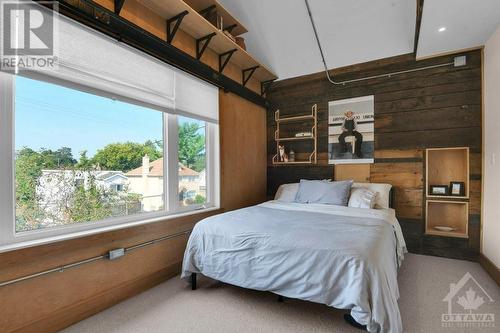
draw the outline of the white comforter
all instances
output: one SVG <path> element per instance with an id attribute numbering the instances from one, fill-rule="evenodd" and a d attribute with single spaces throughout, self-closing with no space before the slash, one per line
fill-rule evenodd
<path id="1" fill-rule="evenodd" d="M 283 296 L 321 303 L 340 309 L 351 309 L 351 314 L 359 323 L 367 325 L 369 332 L 402 332 L 402 325 L 397 300 L 399 296 L 397 280 L 397 269 L 407 249 L 399 225 L 392 209 L 380 210 L 352 208 L 318 204 L 281 203 L 276 201 L 270 201 L 260 205 L 242 209 L 207 218 L 197 223 L 190 237 L 184 257 L 182 277 L 186 278 L 192 273 L 199 273 L 217 280 L 246 288 L 270 291 Z"/>

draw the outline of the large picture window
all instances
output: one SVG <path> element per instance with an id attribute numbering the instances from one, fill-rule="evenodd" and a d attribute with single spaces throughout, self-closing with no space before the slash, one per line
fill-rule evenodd
<path id="1" fill-rule="evenodd" d="M 6 101 L 1 106 L 0 126 L 7 131 L 0 132 L 0 161 L 0 183 L 6 183 L 6 177 L 12 182 L 9 188 L 0 190 L 3 197 L 12 198 L 12 204 L 1 206 L 9 209 L 0 212 L 0 246 L 25 240 L 31 240 L 135 222 L 154 220 L 178 213 L 217 206 L 218 171 L 217 125 L 203 120 L 176 115 L 174 110 L 167 112 L 101 92 L 95 93 L 62 81 L 16 76 L 1 73 L 2 86 L 7 88 L 1 95 Z"/>

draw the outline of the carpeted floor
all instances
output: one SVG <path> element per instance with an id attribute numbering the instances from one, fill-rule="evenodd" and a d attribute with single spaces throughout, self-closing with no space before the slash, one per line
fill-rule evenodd
<path id="1" fill-rule="evenodd" d="M 278 303 L 276 294 L 247 290 L 205 279 L 199 281 L 199 290 L 191 291 L 189 285 L 177 277 L 66 329 L 64 333 L 131 333 L 222 332 L 277 332 L 362 332 L 347 325 L 342 317 L 346 310 L 336 310 L 320 304 L 288 299 L 283 303 Z M 500 322 L 500 290 L 495 283 L 477 263 L 426 256 L 408 254 L 399 273 L 399 282 L 401 297 L 399 303 L 405 332 L 499 332 Z M 488 300 L 475 312 L 484 313 L 494 313 L 496 317 L 496 328 L 446 328 L 441 326 L 441 315 L 447 312 L 447 303 L 442 301 L 449 291 L 450 283 L 457 283 L 466 272 L 470 273 L 491 297 L 496 302 L 492 303 Z"/>

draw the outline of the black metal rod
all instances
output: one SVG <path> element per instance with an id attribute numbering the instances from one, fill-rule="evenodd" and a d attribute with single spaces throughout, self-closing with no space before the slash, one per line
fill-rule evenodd
<path id="1" fill-rule="evenodd" d="M 216 34 L 215 32 L 200 38 L 196 40 L 196 59 L 200 60 L 202 56 L 209 44 L 211 40 Z"/>
<path id="2" fill-rule="evenodd" d="M 196 290 L 197 288 L 197 275 L 196 273 L 192 273 L 191 276 L 191 288 L 192 290 Z"/>
<path id="3" fill-rule="evenodd" d="M 183 11 L 183 12 L 167 20 L 167 42 L 170 43 L 172 42 L 179 27 L 183 19 L 189 12 L 187 11 Z M 174 25 L 172 28 L 172 23 L 174 23 Z"/>
<path id="4" fill-rule="evenodd" d="M 120 14 L 122 8 L 124 4 L 125 0 L 114 0 L 114 11 L 116 14 Z"/>
<path id="5" fill-rule="evenodd" d="M 64 15 L 135 48 L 212 84 L 226 91 L 231 92 L 251 102 L 264 107 L 266 106 L 266 100 L 259 94 L 247 88 L 193 57 L 187 53 L 173 46 L 160 38 L 128 21 L 111 11 L 89 0 L 80 0 L 76 2 L 68 0 L 57 0 L 60 14 Z M 39 0 L 33 0 L 48 8 L 52 9 L 52 4 Z"/>
<path id="6" fill-rule="evenodd" d="M 226 52 L 219 55 L 219 71 L 221 74 L 228 63 L 233 54 L 237 51 L 237 49 L 233 49 L 231 50 Z"/>
<path id="7" fill-rule="evenodd" d="M 255 66 L 250 68 L 244 69 L 242 71 L 242 85 L 245 86 L 246 86 L 246 84 L 250 79 L 254 73 L 260 66 Z"/>

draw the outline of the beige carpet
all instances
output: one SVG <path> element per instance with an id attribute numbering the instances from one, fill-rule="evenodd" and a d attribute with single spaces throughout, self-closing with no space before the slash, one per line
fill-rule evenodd
<path id="1" fill-rule="evenodd" d="M 362 332 L 347 325 L 343 320 L 344 310 L 336 310 L 320 304 L 288 299 L 283 303 L 277 303 L 277 296 L 270 293 L 247 290 L 205 279 L 200 281 L 198 290 L 192 292 L 186 283 L 178 278 L 174 278 L 160 285 L 66 329 L 64 333 L 129 333 L 224 332 L 356 332 Z M 401 297 L 399 302 L 405 332 L 500 332 L 500 290 L 495 283 L 477 263 L 426 256 L 408 254 L 399 273 L 399 282 Z M 495 313 L 496 328 L 445 328 L 441 326 L 441 314 L 447 312 L 447 304 L 442 300 L 449 291 L 449 284 L 458 282 L 466 272 L 470 272 L 484 289 L 496 302 L 483 304 L 476 312 Z"/>

